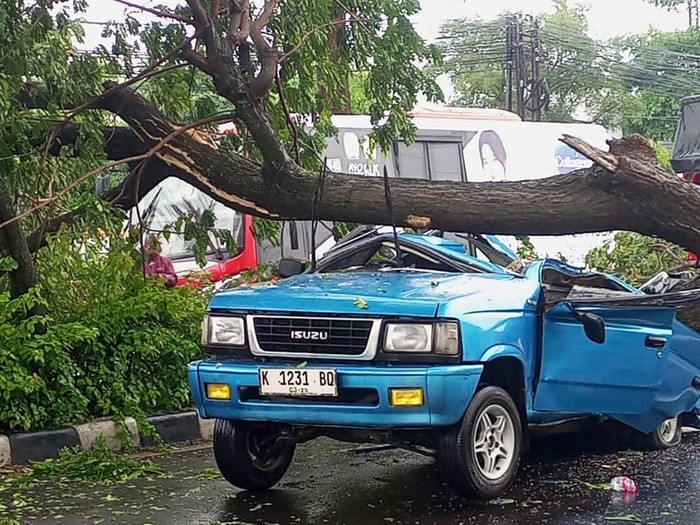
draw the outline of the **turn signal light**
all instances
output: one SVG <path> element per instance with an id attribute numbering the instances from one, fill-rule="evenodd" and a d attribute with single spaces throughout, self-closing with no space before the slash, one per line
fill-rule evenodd
<path id="1" fill-rule="evenodd" d="M 390 401 L 392 406 L 401 407 L 413 407 L 422 406 L 424 403 L 424 399 L 423 390 L 420 388 L 390 388 Z"/>
<path id="2" fill-rule="evenodd" d="M 206 395 L 208 399 L 217 400 L 231 400 L 231 390 L 229 384 L 222 384 L 206 383 Z"/>

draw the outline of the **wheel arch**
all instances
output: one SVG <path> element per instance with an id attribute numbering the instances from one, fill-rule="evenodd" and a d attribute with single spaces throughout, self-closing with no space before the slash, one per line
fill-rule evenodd
<path id="1" fill-rule="evenodd" d="M 482 371 L 477 389 L 480 389 L 486 386 L 496 386 L 505 390 L 511 397 L 517 406 L 523 428 L 527 428 L 527 405 L 526 401 L 527 397 L 525 371 L 525 366 L 520 356 L 513 353 L 500 353 L 484 363 L 484 367 Z"/>

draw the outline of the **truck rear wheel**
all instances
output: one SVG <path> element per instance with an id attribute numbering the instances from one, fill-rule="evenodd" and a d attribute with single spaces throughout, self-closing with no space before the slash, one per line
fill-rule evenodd
<path id="1" fill-rule="evenodd" d="M 454 427 L 441 438 L 438 447 L 438 461 L 450 485 L 458 492 L 465 496 L 485 500 L 492 499 L 501 495 L 509 488 L 516 476 L 523 444 L 522 424 L 516 405 L 508 393 L 499 387 L 489 386 L 478 391 L 472 400 L 460 424 Z"/>
<path id="2" fill-rule="evenodd" d="M 637 438 L 637 442 L 641 448 L 648 450 L 664 450 L 676 446 L 681 442 L 682 436 L 682 427 L 680 417 L 677 417 L 666 420 L 659 425 L 654 431 L 649 434 L 636 433 Z"/>
<path id="3" fill-rule="evenodd" d="M 213 446 L 216 463 L 223 477 L 231 484 L 242 489 L 257 491 L 269 489 L 280 481 L 288 469 L 295 451 L 295 444 L 282 440 L 280 427 L 273 424 L 261 424 L 217 419 L 214 428 Z"/>

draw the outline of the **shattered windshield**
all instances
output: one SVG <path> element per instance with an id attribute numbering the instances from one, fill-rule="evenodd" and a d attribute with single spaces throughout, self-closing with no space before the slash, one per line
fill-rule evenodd
<path id="1" fill-rule="evenodd" d="M 216 218 L 213 230 L 209 235 L 209 246 L 206 254 L 224 254 L 227 250 L 225 243 L 215 234 L 214 230 L 226 230 L 230 232 L 238 247 L 242 246 L 244 230 L 243 215 L 216 201 L 190 184 L 173 177 L 168 177 L 143 197 L 138 205 L 138 213 L 134 207 L 130 215 L 130 223 L 137 224 L 140 218 L 147 233 L 162 234 L 166 229 L 171 228 L 181 217 L 188 216 L 199 218 L 205 213 L 210 213 Z M 193 257 L 195 240 L 187 240 L 183 232 L 173 232 L 168 236 L 161 236 L 162 255 L 174 260 Z"/>
<path id="2" fill-rule="evenodd" d="M 403 238 L 399 242 L 398 252 L 392 236 L 383 235 L 376 238 L 353 243 L 331 252 L 319 262 L 315 272 L 320 273 L 350 271 L 416 271 L 454 273 L 483 272 L 489 271 L 477 265 L 471 265 L 467 260 L 453 256 L 446 250 L 432 250 L 407 241 Z"/>

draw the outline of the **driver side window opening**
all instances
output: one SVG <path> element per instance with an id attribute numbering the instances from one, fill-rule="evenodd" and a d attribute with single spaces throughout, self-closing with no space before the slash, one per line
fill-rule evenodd
<path id="1" fill-rule="evenodd" d="M 547 309 L 559 302 L 569 299 L 574 295 L 580 296 L 583 294 L 589 295 L 594 294 L 601 297 L 613 297 L 621 294 L 629 295 L 631 292 L 603 275 L 595 274 L 570 275 L 566 273 L 550 268 L 543 270 L 542 277 L 542 289 L 544 293 L 545 301 L 545 308 Z"/>

